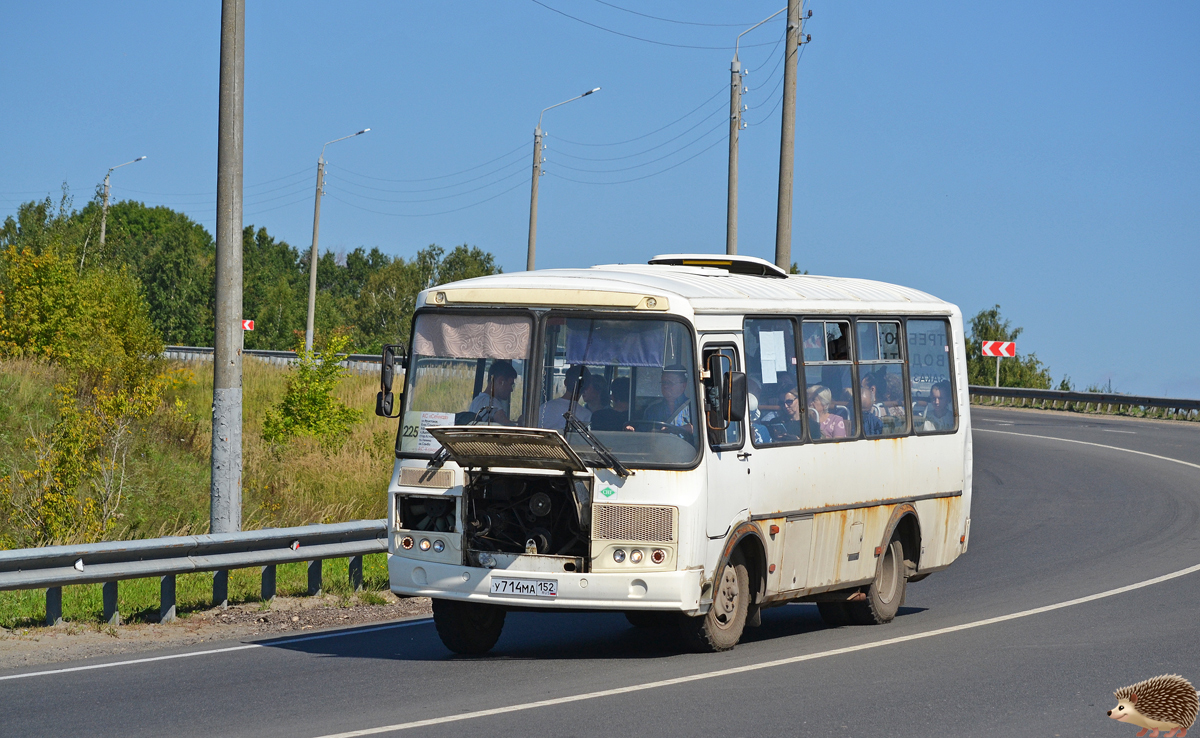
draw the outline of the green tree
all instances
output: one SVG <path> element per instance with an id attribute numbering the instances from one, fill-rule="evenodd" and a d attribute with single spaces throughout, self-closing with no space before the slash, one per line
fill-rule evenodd
<path id="1" fill-rule="evenodd" d="M 1024 329 L 1020 327 L 1012 327 L 1011 321 L 1003 318 L 998 304 L 990 308 L 981 310 L 969 322 L 970 329 L 967 340 L 968 376 L 970 385 L 991 386 L 995 384 L 996 358 L 982 356 L 982 341 L 1015 341 Z M 1049 389 L 1052 382 L 1049 368 L 1038 360 L 1035 353 L 1031 352 L 1000 360 L 1000 386 Z"/>
<path id="2" fill-rule="evenodd" d="M 326 448 L 335 449 L 340 448 L 351 424 L 361 419 L 361 411 L 344 406 L 334 395 L 337 384 L 347 371 L 339 363 L 339 355 L 347 346 L 350 340 L 345 336 L 334 334 L 320 351 L 305 351 L 302 341 L 296 348 L 298 359 L 295 371 L 287 381 L 284 396 L 277 406 L 267 412 L 261 436 L 269 442 L 277 445 L 297 436 L 309 436 L 317 438 Z"/>

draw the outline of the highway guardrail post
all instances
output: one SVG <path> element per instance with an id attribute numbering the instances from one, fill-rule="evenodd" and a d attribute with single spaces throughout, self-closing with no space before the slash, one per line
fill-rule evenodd
<path id="1" fill-rule="evenodd" d="M 220 607 L 224 609 L 228 607 L 228 586 L 229 570 L 219 570 L 214 572 L 213 585 L 213 598 L 212 603 L 214 607 Z"/>
<path id="2" fill-rule="evenodd" d="M 307 594 L 310 596 L 315 596 L 321 593 L 322 585 L 322 561 L 319 559 L 308 562 L 308 589 Z"/>
<path id="3" fill-rule="evenodd" d="M 174 621 L 176 616 L 176 576 L 173 574 L 167 574 L 160 577 L 160 602 L 159 623 L 168 623 Z"/>
<path id="4" fill-rule="evenodd" d="M 51 587 L 46 589 L 46 617 L 45 621 L 47 626 L 54 626 L 62 623 L 62 587 Z"/>
<path id="5" fill-rule="evenodd" d="M 349 584 L 352 591 L 357 592 L 363 590 L 363 560 L 362 556 L 351 556 L 348 561 L 348 572 Z"/>
<path id="6" fill-rule="evenodd" d="M 120 624 L 120 616 L 118 604 L 118 581 L 103 582 L 102 589 L 103 611 L 103 618 L 106 623 L 110 625 L 115 626 Z"/>
<path id="7" fill-rule="evenodd" d="M 261 599 L 265 602 L 269 602 L 273 600 L 276 595 L 276 565 L 272 564 L 261 567 Z"/>

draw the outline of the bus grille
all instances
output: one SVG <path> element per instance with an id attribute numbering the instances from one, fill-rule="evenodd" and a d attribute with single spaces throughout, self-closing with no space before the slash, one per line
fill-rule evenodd
<path id="1" fill-rule="evenodd" d="M 675 540 L 674 519 L 675 508 L 662 506 L 620 505 L 599 503 L 592 506 L 592 533 L 595 540 L 641 541 L 648 542 L 671 542 Z"/>
<path id="2" fill-rule="evenodd" d="M 422 467 L 402 467 L 400 476 L 399 483 L 406 486 L 414 486 L 429 487 L 445 489 L 454 485 L 454 475 L 452 470 L 448 469 L 432 470 Z"/>

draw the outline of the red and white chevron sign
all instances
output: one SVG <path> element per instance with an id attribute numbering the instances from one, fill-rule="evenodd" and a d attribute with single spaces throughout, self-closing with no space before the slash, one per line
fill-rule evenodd
<path id="1" fill-rule="evenodd" d="M 242 327 L 244 331 L 254 331 L 254 320 L 242 320 Z"/>
<path id="2" fill-rule="evenodd" d="M 987 341 L 982 342 L 982 355 L 986 357 L 1015 357 L 1015 342 Z"/>

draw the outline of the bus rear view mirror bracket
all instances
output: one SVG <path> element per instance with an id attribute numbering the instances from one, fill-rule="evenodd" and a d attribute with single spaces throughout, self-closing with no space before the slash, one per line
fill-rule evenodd
<path id="1" fill-rule="evenodd" d="M 709 376 L 705 384 L 707 422 L 711 430 L 725 430 L 730 422 L 739 422 L 744 419 L 747 396 L 747 384 L 745 372 L 732 371 L 732 362 L 729 356 L 719 352 L 710 354 L 707 361 L 707 372 Z"/>
<path id="2" fill-rule="evenodd" d="M 405 348 L 403 344 L 389 344 L 383 346 L 381 358 L 380 391 L 377 395 L 375 412 L 378 416 L 391 419 L 399 417 L 399 413 L 392 414 L 393 408 L 403 404 L 403 392 L 396 399 L 392 392 L 397 354 L 401 368 L 405 366 Z"/>

